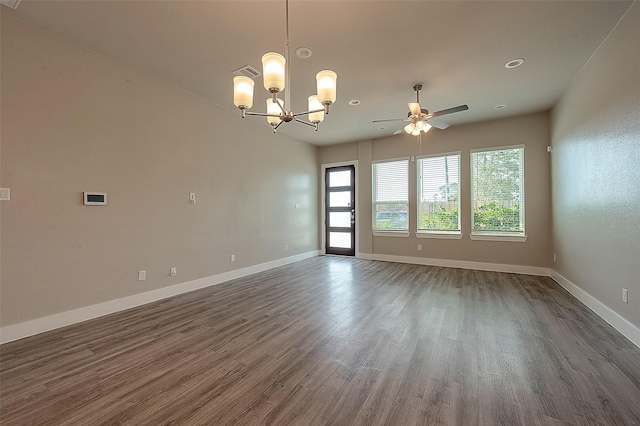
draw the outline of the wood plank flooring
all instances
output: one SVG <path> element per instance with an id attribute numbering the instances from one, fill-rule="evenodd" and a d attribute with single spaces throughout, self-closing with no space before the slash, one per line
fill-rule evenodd
<path id="1" fill-rule="evenodd" d="M 368 261 L 336 257 L 319 257 L 0 346 L 0 422 L 4 425 L 484 425 L 640 425 L 640 350 L 551 280 L 545 277 Z"/>

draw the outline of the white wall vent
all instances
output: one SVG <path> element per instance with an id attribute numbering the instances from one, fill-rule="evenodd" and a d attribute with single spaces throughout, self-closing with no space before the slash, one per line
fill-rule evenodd
<path id="1" fill-rule="evenodd" d="M 262 75 L 261 72 L 254 68 L 248 65 L 247 65 L 231 72 L 235 75 L 240 76 L 245 76 L 254 79 Z"/>
<path id="2" fill-rule="evenodd" d="M 6 5 L 7 6 L 13 9 L 17 9 L 19 2 L 20 4 L 20 0 L 0 0 L 0 4 Z"/>

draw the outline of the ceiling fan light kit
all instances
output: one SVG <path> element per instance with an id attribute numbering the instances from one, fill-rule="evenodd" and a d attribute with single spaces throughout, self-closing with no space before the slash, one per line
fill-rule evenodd
<path id="1" fill-rule="evenodd" d="M 285 3 L 286 39 L 285 56 L 274 52 L 270 52 L 262 56 L 263 70 L 263 83 L 265 88 L 272 96 L 266 100 L 267 106 L 267 113 L 248 112 L 253 105 L 253 96 L 254 82 L 249 76 L 234 76 L 234 103 L 241 111 L 243 119 L 248 115 L 261 116 L 265 117 L 275 133 L 277 128 L 284 122 L 294 121 L 314 127 L 317 132 L 319 123 L 323 121 L 325 115 L 329 113 L 329 106 L 336 101 L 336 91 L 337 75 L 334 71 L 326 70 L 318 72 L 316 76 L 317 95 L 308 96 L 308 111 L 296 113 L 286 109 L 290 106 L 290 65 L 289 21 L 288 0 Z M 285 93 L 285 100 L 278 99 L 278 93 L 282 92 L 287 87 L 289 88 Z M 308 115 L 308 122 L 297 117 Z M 311 56 L 310 51 L 305 48 L 309 53 L 306 57 Z"/>
<path id="2" fill-rule="evenodd" d="M 416 136 L 420 135 L 420 132 L 427 133 L 432 127 L 431 125 L 422 120 L 417 120 L 408 124 L 403 128 L 406 133 L 411 135 Z"/>

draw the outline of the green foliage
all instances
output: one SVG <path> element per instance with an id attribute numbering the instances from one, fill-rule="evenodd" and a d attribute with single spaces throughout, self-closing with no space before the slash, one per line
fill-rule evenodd
<path id="1" fill-rule="evenodd" d="M 422 215 L 419 229 L 426 230 L 458 230 L 458 209 L 457 207 L 449 211 L 446 210 L 444 206 L 440 206 L 438 211 L 429 213 L 425 212 Z"/>
<path id="2" fill-rule="evenodd" d="M 408 229 L 408 216 L 406 211 L 382 211 L 376 213 L 376 222 L 375 229 L 380 230 L 387 230 Z"/>
<path id="3" fill-rule="evenodd" d="M 439 190 L 440 192 L 441 200 L 448 201 L 458 201 L 460 191 L 458 182 L 453 182 L 448 185 L 444 185 L 440 186 Z"/>
<path id="4" fill-rule="evenodd" d="M 513 200 L 519 197 L 520 188 L 519 183 L 521 157 L 519 149 L 508 149 L 504 150 L 491 151 L 478 154 L 477 161 L 472 161 L 472 173 L 476 178 L 472 190 L 475 195 L 475 199 L 479 201 L 504 200 Z"/>
<path id="5" fill-rule="evenodd" d="M 520 218 L 519 205 L 517 204 L 510 208 L 499 205 L 495 202 L 492 202 L 476 207 L 473 212 L 474 218 L 474 229 L 479 230 L 515 230 L 519 229 L 519 222 Z"/>
<path id="6" fill-rule="evenodd" d="M 381 230 L 396 229 L 396 227 L 394 223 L 393 224 L 391 220 L 387 220 L 383 221 L 377 221 L 376 224 L 376 228 L 377 230 Z"/>

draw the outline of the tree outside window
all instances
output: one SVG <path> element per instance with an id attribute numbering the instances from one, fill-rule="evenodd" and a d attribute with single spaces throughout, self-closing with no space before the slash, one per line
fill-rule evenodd
<path id="1" fill-rule="evenodd" d="M 485 234 L 509 234 L 524 235 L 524 147 L 518 147 L 478 151 L 471 151 L 471 192 L 473 213 L 472 218 L 472 233 Z"/>

